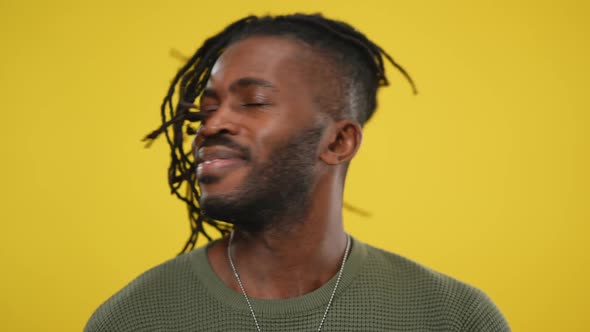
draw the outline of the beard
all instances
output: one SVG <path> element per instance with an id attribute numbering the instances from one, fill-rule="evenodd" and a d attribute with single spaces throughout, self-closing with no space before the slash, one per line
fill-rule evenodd
<path id="1" fill-rule="evenodd" d="M 263 163 L 255 164 L 242 184 L 231 193 L 220 195 L 201 197 L 200 203 L 204 216 L 217 220 L 228 222 L 241 229 L 251 232 L 259 232 L 277 226 L 280 220 L 287 216 L 291 220 L 302 220 L 305 216 L 310 202 L 311 192 L 315 183 L 314 169 L 318 158 L 317 153 L 318 144 L 323 132 L 324 127 L 316 126 L 307 129 L 288 139 L 285 143 L 275 147 L 271 152 L 269 159 Z"/>

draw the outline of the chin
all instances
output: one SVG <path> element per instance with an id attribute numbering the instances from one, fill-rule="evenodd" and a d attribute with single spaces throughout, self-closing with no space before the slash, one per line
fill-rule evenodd
<path id="1" fill-rule="evenodd" d="M 230 194 L 221 195 L 203 191 L 199 201 L 199 204 L 202 210 L 203 215 L 209 218 L 222 221 L 227 222 L 234 224 L 235 222 L 235 213 L 233 210 L 236 205 L 233 198 Z"/>
<path id="2" fill-rule="evenodd" d="M 201 197 L 214 196 L 226 196 L 230 195 L 238 189 L 244 181 L 245 175 L 243 172 L 234 171 L 232 174 L 228 174 L 223 176 L 219 176 L 212 174 L 204 174 L 198 177 L 198 182 L 201 194 Z"/>
<path id="3" fill-rule="evenodd" d="M 239 181 L 231 181 L 220 180 L 200 185 L 201 193 L 199 201 L 199 205 L 204 216 L 212 219 L 227 222 L 235 225 L 239 224 L 250 223 L 249 219 L 256 214 L 254 207 L 257 201 L 255 193 L 248 191 L 245 184 Z"/>
<path id="4" fill-rule="evenodd" d="M 233 196 L 236 187 L 234 186 L 223 185 L 219 183 L 209 183 L 205 184 L 200 184 L 200 193 L 201 191 L 200 200 L 201 205 L 207 204 L 207 201 L 212 200 L 216 201 L 221 200 L 225 200 Z"/>

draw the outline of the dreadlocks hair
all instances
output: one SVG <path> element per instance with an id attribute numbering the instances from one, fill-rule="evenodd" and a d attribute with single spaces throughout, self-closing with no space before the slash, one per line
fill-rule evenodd
<path id="1" fill-rule="evenodd" d="M 201 95 L 211 74 L 212 67 L 224 50 L 233 43 L 254 36 L 275 36 L 294 39 L 308 44 L 312 49 L 331 61 L 341 83 L 340 92 L 344 95 L 331 101 L 331 105 L 326 105 L 331 116 L 352 118 L 362 125 L 371 117 L 377 107 L 376 94 L 379 87 L 389 85 L 385 72 L 384 58 L 406 78 L 416 94 L 416 89 L 414 83 L 408 73 L 387 53 L 363 34 L 344 22 L 328 19 L 319 14 L 298 14 L 282 16 L 249 16 L 234 22 L 216 35 L 209 38 L 180 69 L 173 79 L 161 105 L 161 126 L 144 138 L 147 148 L 159 135 L 164 134 L 171 149 L 171 160 L 168 172 L 168 180 L 171 192 L 187 205 L 191 231 L 190 236 L 180 253 L 188 252 L 194 248 L 200 233 L 211 242 L 212 238 L 208 231 L 217 231 L 222 237 L 230 233 L 232 228 L 230 224 L 211 219 L 201 213 L 199 202 L 200 193 L 196 183 L 196 165 L 190 148 L 185 150 L 185 136 L 196 135 L 196 130 L 190 125 L 201 120 L 205 117 L 197 111 L 190 111 L 199 107 L 194 104 L 195 99 Z"/>

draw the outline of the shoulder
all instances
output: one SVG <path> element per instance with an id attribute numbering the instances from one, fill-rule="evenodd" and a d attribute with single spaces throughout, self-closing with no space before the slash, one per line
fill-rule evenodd
<path id="1" fill-rule="evenodd" d="M 365 283 L 374 284 L 381 292 L 389 295 L 393 304 L 408 309 L 413 308 L 414 312 L 423 319 L 429 319 L 436 320 L 444 316 L 444 322 L 440 321 L 436 325 L 443 324 L 450 330 L 457 331 L 510 331 L 506 321 L 495 305 L 485 293 L 479 289 L 399 255 L 367 245 L 367 253 L 364 272 L 361 276 Z"/>
<path id="2" fill-rule="evenodd" d="M 190 264 L 191 256 L 199 252 L 193 252 L 179 256 L 150 269 L 137 277 L 126 286 L 108 299 L 93 313 L 85 327 L 84 332 L 107 331 L 140 331 L 153 330 L 157 321 L 161 321 L 162 318 L 173 317 L 177 302 L 194 293 L 198 285 Z"/>

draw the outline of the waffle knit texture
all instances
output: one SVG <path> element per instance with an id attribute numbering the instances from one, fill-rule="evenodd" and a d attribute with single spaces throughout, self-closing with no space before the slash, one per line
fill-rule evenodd
<path id="1" fill-rule="evenodd" d="M 510 331 L 506 320 L 486 295 L 479 290 L 399 256 L 370 246 L 353 239 L 350 255 L 345 265 L 342 278 L 322 331 Z M 85 328 L 84 332 L 151 331 L 257 331 L 254 322 L 243 295 L 228 288 L 214 272 L 208 261 L 205 246 L 177 257 L 144 273 L 101 305 L 91 317 Z M 303 296 L 280 300 L 250 299 L 262 331 L 316 331 L 318 327 L 336 281 L 335 276 L 320 288 Z"/>

